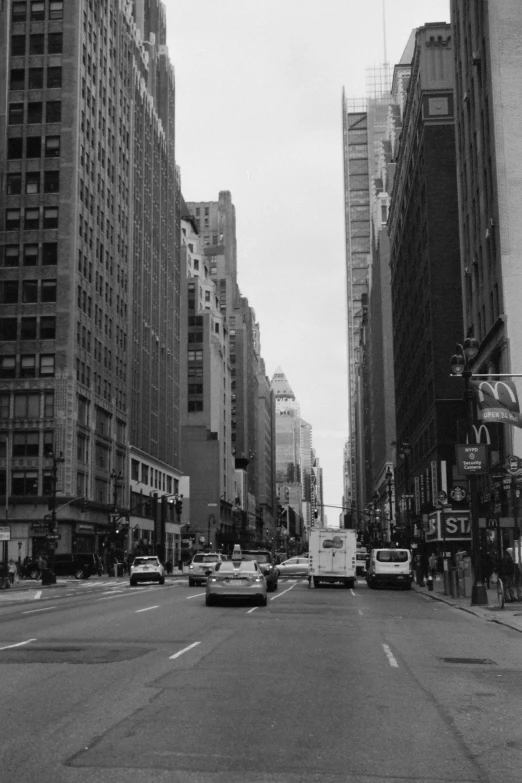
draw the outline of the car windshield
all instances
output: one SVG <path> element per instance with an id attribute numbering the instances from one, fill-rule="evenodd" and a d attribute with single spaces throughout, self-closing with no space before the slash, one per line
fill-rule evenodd
<path id="1" fill-rule="evenodd" d="M 379 562 L 408 562 L 408 551 L 404 550 L 398 550 L 390 549 L 388 550 L 384 550 L 378 551 L 376 557 Z"/>
<path id="2" fill-rule="evenodd" d="M 230 573 L 239 571 L 251 573 L 257 571 L 257 563 L 250 561 L 226 561 L 217 564 L 216 568 L 216 572 L 226 573 Z"/>
<path id="3" fill-rule="evenodd" d="M 218 561 L 219 559 L 218 555 L 214 555 L 211 554 L 207 555 L 195 555 L 193 559 L 193 562 L 208 563 L 213 563 Z"/>
<path id="4" fill-rule="evenodd" d="M 133 566 L 144 565 L 155 565 L 159 564 L 157 558 L 138 557 L 137 559 L 136 557 L 133 563 Z"/>
<path id="5" fill-rule="evenodd" d="M 255 560 L 259 563 L 267 563 L 271 562 L 270 556 L 265 553 L 243 553 L 243 561 L 251 561 Z"/>

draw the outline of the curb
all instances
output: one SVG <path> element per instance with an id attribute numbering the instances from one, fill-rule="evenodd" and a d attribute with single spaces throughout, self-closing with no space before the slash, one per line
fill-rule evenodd
<path id="1" fill-rule="evenodd" d="M 426 592 L 413 583 L 412 584 L 412 588 L 418 593 L 443 603 L 457 609 L 473 615 L 487 622 L 499 624 L 522 633 L 522 626 L 517 624 L 510 623 L 508 618 L 491 617 L 484 615 L 482 611 L 458 604 L 447 598 L 431 591 Z"/>

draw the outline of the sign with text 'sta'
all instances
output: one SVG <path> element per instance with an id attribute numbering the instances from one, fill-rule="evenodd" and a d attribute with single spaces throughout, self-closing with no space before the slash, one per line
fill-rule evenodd
<path id="1" fill-rule="evenodd" d="M 462 475 L 466 474 L 471 475 L 487 474 L 489 470 L 488 461 L 488 448 L 486 444 L 466 444 L 464 445 L 456 445 L 456 456 L 457 472 Z"/>

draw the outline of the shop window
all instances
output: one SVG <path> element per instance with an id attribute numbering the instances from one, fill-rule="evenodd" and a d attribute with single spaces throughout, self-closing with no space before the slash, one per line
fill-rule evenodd
<path id="1" fill-rule="evenodd" d="M 9 138 L 7 142 L 7 156 L 9 160 L 17 159 L 21 159 L 23 152 L 23 138 Z"/>
<path id="2" fill-rule="evenodd" d="M 0 378 L 14 378 L 16 374 L 16 357 L 13 355 L 9 356 L 0 356 Z"/>
<path id="3" fill-rule="evenodd" d="M 34 378 L 36 374 L 36 358 L 34 354 L 28 354 L 30 355 L 20 357 L 20 378 Z"/>
<path id="4" fill-rule="evenodd" d="M 40 193 L 40 172 L 27 172 L 26 176 L 25 187 L 25 192 L 32 195 Z"/>
<path id="5" fill-rule="evenodd" d="M 37 471 L 13 471 L 12 475 L 11 490 L 11 495 L 24 496 L 36 496 L 38 493 L 38 476 Z"/>
<path id="6" fill-rule="evenodd" d="M 36 68 L 29 68 L 28 83 L 28 89 L 42 89 L 44 80 L 44 69 L 40 67 Z"/>
<path id="7" fill-rule="evenodd" d="M 42 146 L 41 137 L 37 136 L 31 136 L 26 138 L 26 158 L 30 159 L 39 158 L 41 157 L 41 150 Z"/>
<path id="8" fill-rule="evenodd" d="M 30 34 L 29 53 L 31 55 L 40 55 L 44 54 L 44 47 L 45 39 L 43 34 Z"/>
<path id="9" fill-rule="evenodd" d="M 32 340 L 37 339 L 37 318 L 32 316 L 31 317 L 21 317 L 21 331 L 20 338 L 23 340 Z"/>
<path id="10" fill-rule="evenodd" d="M 17 336 L 17 319 L 12 317 L 0 318 L 0 341 L 11 341 L 16 340 Z"/>
<path id="11" fill-rule="evenodd" d="M 9 106 L 9 112 L 8 121 L 9 125 L 22 125 L 24 120 L 24 107 L 23 103 L 10 103 Z"/>
<path id="12" fill-rule="evenodd" d="M 34 244 L 25 244 L 23 247 L 23 266 L 36 266 L 38 262 L 38 245 Z"/>
<path id="13" fill-rule="evenodd" d="M 8 245 L 4 247 L 3 260 L 3 266 L 8 267 L 15 267 L 19 265 L 20 255 L 20 250 L 18 245 Z"/>

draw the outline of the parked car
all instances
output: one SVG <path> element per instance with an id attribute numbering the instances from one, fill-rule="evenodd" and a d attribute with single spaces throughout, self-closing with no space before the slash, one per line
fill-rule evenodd
<path id="1" fill-rule="evenodd" d="M 206 589 L 206 605 L 210 606 L 226 599 L 237 599 L 244 598 L 254 601 L 257 605 L 267 606 L 267 587 L 266 580 L 257 561 L 237 560 L 218 562 L 214 571 L 208 577 Z"/>
<path id="2" fill-rule="evenodd" d="M 309 566 L 309 557 L 297 556 L 284 561 L 277 566 L 279 572 L 279 576 L 308 576 Z"/>
<path id="3" fill-rule="evenodd" d="M 267 588 L 269 591 L 273 591 L 277 590 L 279 573 L 274 561 L 272 553 L 267 550 L 242 550 L 242 558 L 246 561 L 251 561 L 255 560 L 259 565 L 267 583 Z"/>
<path id="4" fill-rule="evenodd" d="M 54 555 L 53 559 L 48 561 L 48 565 L 54 572 L 58 576 L 74 576 L 78 579 L 86 579 L 95 574 L 99 574 L 101 567 L 100 559 L 96 554 L 90 553 L 62 553 Z"/>
<path id="5" fill-rule="evenodd" d="M 21 578 L 37 580 L 40 579 L 40 569 L 39 565 L 38 560 L 30 560 L 23 564 L 19 568 L 19 574 Z"/>
<path id="6" fill-rule="evenodd" d="M 164 585 L 165 579 L 165 575 L 164 568 L 157 556 L 137 556 L 134 560 L 130 568 L 130 587 L 136 586 L 139 582 L 154 581 Z"/>
<path id="7" fill-rule="evenodd" d="M 195 554 L 189 566 L 189 571 L 188 582 L 189 586 L 194 586 L 202 583 L 206 583 L 208 574 L 214 570 L 217 563 L 222 562 L 225 558 L 221 553 L 211 552 L 203 552 Z"/>

